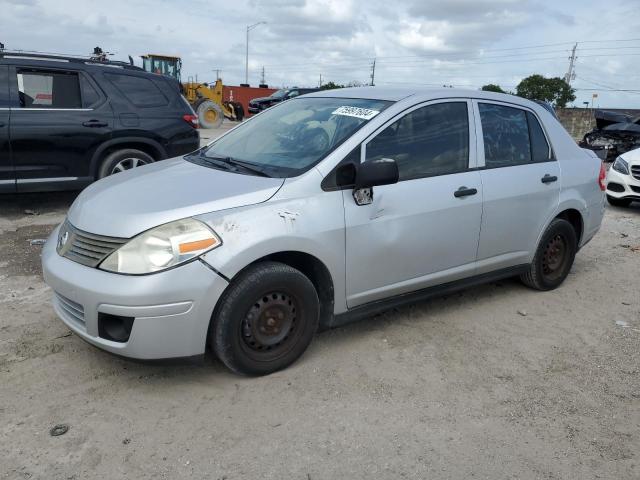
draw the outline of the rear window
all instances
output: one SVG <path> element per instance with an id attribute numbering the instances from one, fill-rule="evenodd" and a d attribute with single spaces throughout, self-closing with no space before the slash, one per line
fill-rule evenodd
<path id="1" fill-rule="evenodd" d="M 56 108 L 73 109 L 82 108 L 82 104 L 78 74 L 74 72 L 51 72 L 32 70 L 18 70 L 17 75 L 19 100 L 21 108 Z"/>
<path id="2" fill-rule="evenodd" d="M 168 100 L 162 92 L 150 79 L 138 76 L 106 73 L 105 77 L 134 105 L 141 108 L 148 107 L 154 107 L 165 106 L 168 104 Z"/>

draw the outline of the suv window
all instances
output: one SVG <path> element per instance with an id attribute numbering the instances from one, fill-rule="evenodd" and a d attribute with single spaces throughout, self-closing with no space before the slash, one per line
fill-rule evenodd
<path id="1" fill-rule="evenodd" d="M 26 69 L 19 69 L 17 73 L 18 89 L 20 104 L 21 108 L 60 108 L 73 109 L 82 108 L 80 89 L 78 74 L 73 72 L 51 72 Z"/>
<path id="2" fill-rule="evenodd" d="M 9 95 L 9 88 L 8 67 L 0 65 L 0 107 L 6 107 L 10 106 Z"/>
<path id="3" fill-rule="evenodd" d="M 168 100 L 160 90 L 150 79 L 138 76 L 118 74 L 106 73 L 105 76 L 132 104 L 138 107 L 154 107 L 165 106 L 168 104 Z"/>
<path id="4" fill-rule="evenodd" d="M 535 162 L 546 161 L 550 159 L 550 150 L 542 129 L 537 120 L 532 114 L 521 109 L 502 105 L 479 103 L 479 109 L 482 124 L 486 167 L 491 168 L 519 165 Z"/>
<path id="5" fill-rule="evenodd" d="M 446 102 L 423 107 L 413 111 L 391 124 L 366 145 L 366 161 L 384 158 L 392 158 L 398 163 L 400 181 L 424 177 L 448 174 L 464 171 L 468 168 L 469 154 L 469 128 L 467 102 Z"/>
<path id="6" fill-rule="evenodd" d="M 82 95 L 82 102 L 83 108 L 89 108 L 97 104 L 101 99 L 100 95 L 85 76 L 81 74 L 80 79 L 80 83 Z"/>

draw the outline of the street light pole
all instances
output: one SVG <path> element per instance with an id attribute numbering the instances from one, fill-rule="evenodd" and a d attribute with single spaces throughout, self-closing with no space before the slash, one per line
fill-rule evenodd
<path id="1" fill-rule="evenodd" d="M 245 68 L 245 84 L 248 84 L 248 67 L 249 47 L 249 32 L 256 27 L 262 24 L 266 24 L 266 22 L 265 21 L 261 21 L 246 27 L 246 45 Z"/>

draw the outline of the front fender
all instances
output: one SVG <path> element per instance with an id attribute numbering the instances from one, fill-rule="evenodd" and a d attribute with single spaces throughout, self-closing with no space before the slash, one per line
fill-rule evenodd
<path id="1" fill-rule="evenodd" d="M 291 199 L 273 200 L 262 204 L 203 215 L 196 218 L 206 223 L 217 233 L 223 242 L 221 246 L 205 254 L 201 259 L 227 278 L 232 279 L 245 267 L 264 257 L 282 252 L 299 252 L 308 254 L 320 260 L 327 268 L 333 280 L 335 313 L 346 310 L 345 289 L 345 240 L 342 192 L 322 192 L 308 197 Z"/>

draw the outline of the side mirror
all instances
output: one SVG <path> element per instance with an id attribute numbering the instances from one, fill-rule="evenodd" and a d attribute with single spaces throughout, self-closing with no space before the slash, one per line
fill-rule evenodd
<path id="1" fill-rule="evenodd" d="M 396 184 L 399 180 L 399 173 L 397 164 L 394 159 L 384 158 L 374 161 L 367 161 L 358 165 L 356 171 L 354 189 L 357 190 L 381 185 Z"/>

